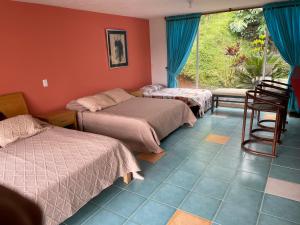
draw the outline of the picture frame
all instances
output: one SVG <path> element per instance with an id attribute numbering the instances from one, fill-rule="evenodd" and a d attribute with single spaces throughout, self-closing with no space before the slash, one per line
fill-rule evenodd
<path id="1" fill-rule="evenodd" d="M 107 29 L 106 31 L 107 45 L 108 55 L 109 67 L 112 68 L 124 67 L 128 66 L 128 61 L 127 40 L 127 33 L 125 30 L 121 30 Z"/>

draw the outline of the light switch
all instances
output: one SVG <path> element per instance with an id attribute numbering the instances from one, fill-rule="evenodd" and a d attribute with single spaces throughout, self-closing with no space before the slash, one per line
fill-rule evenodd
<path id="1" fill-rule="evenodd" d="M 44 88 L 48 87 L 48 81 L 49 80 L 45 79 L 41 82 L 43 83 L 43 87 L 46 87 Z"/>

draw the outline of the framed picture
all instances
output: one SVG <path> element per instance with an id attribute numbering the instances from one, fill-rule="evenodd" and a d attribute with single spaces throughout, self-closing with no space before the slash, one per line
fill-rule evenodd
<path id="1" fill-rule="evenodd" d="M 119 67 L 128 66 L 128 62 L 127 43 L 127 38 L 126 31 L 122 30 L 114 30 L 108 29 L 106 30 L 107 38 L 107 44 L 108 54 L 109 64 L 110 68 L 115 68 Z"/>

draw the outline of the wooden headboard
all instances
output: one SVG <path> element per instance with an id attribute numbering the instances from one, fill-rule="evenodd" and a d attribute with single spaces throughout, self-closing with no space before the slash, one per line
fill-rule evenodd
<path id="1" fill-rule="evenodd" d="M 29 112 L 23 94 L 20 92 L 16 93 L 13 93 L 4 95 L 0 95 L 0 112 L 2 112 L 5 116 L 9 118 L 10 117 L 16 116 L 18 115 L 29 114 Z"/>

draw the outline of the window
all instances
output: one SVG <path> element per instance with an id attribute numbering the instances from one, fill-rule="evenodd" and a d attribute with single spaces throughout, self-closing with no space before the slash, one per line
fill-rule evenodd
<path id="1" fill-rule="evenodd" d="M 178 79 L 180 87 L 201 88 L 206 88 L 211 89 L 219 87 L 250 88 L 254 86 L 262 77 L 273 79 L 286 79 L 288 75 L 289 67 L 281 57 L 268 34 L 263 15 L 262 9 L 251 9 L 249 10 L 244 10 L 206 15 L 201 17 L 198 36 L 196 38 L 188 60 L 183 70 Z"/>

